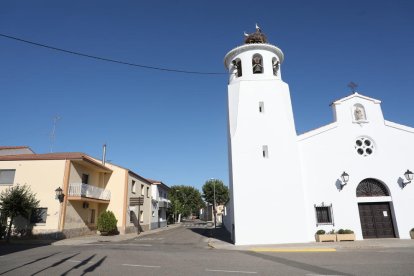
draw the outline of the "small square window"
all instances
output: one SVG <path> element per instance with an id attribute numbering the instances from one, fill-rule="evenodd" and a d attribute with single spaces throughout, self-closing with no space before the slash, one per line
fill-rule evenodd
<path id="1" fill-rule="evenodd" d="M 141 184 L 141 194 L 143 197 L 144 193 L 144 186 L 145 185 Z"/>
<path id="2" fill-rule="evenodd" d="M 269 146 L 265 145 L 262 147 L 262 152 L 263 158 L 269 158 L 268 147 Z"/>
<path id="3" fill-rule="evenodd" d="M 264 102 L 259 102 L 259 111 L 260 113 L 264 113 Z"/>
<path id="4" fill-rule="evenodd" d="M 33 223 L 46 223 L 47 215 L 47 208 L 37 208 L 33 210 L 30 217 L 30 222 Z"/>
<path id="5" fill-rule="evenodd" d="M 316 220 L 316 224 L 319 225 L 327 225 L 334 224 L 333 220 L 332 205 L 326 206 L 324 206 L 323 204 L 318 206 L 316 204 L 315 206 Z"/>
<path id="6" fill-rule="evenodd" d="M 150 189 L 151 188 L 147 187 L 147 193 L 146 191 L 147 195 L 147 198 L 151 197 L 150 196 Z"/>
<path id="7" fill-rule="evenodd" d="M 0 184 L 12 184 L 14 183 L 15 173 L 16 170 L 14 169 L 7 169 L 3 170 L 4 169 L 0 170 Z"/>

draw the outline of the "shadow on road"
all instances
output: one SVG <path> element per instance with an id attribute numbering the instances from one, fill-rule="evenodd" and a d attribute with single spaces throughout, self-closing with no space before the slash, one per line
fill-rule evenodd
<path id="1" fill-rule="evenodd" d="M 204 236 L 209 238 L 213 238 L 219 240 L 230 243 L 232 243 L 230 233 L 223 227 L 219 227 L 215 228 L 208 229 L 204 228 L 188 228 L 191 230 L 196 233 Z"/>
<path id="2" fill-rule="evenodd" d="M 22 267 L 38 262 L 51 257 L 60 253 L 62 252 L 57 252 L 52 254 L 51 254 L 34 260 L 23 264 L 16 267 L 8 270 L 1 273 L 0 274 L 1 275 L 5 274 Z"/>
<path id="3" fill-rule="evenodd" d="M 44 246 L 47 246 L 51 244 L 51 242 L 41 241 L 42 242 L 31 243 L 29 242 L 25 243 L 21 242 L 15 243 L 13 241 L 9 243 L 0 243 L 0 256 L 22 251 L 31 249 Z"/>

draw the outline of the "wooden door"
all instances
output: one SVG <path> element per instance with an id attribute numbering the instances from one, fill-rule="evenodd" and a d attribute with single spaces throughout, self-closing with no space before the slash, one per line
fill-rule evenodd
<path id="1" fill-rule="evenodd" d="M 388 202 L 383 202 L 379 203 L 358 203 L 363 237 L 364 239 L 375 238 L 394 238 L 395 234 L 392 219 L 390 206 Z"/>

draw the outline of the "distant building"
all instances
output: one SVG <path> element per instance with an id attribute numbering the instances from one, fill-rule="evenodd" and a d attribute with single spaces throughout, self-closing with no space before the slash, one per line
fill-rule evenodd
<path id="1" fill-rule="evenodd" d="M 378 100 L 355 93 L 332 103 L 334 122 L 301 135 L 296 134 L 289 87 L 282 79 L 281 65 L 284 59 L 282 51 L 277 47 L 268 43 L 261 30 L 257 29 L 256 33 L 247 36 L 245 44 L 230 51 L 225 57 L 225 65 L 230 73 L 228 88 L 229 161 L 230 167 L 230 199 L 224 221 L 225 226 L 231 233 L 235 244 L 261 244 L 307 242 L 313 241 L 316 230 L 349 229 L 354 231 L 357 239 L 382 238 L 409 238 L 410 229 L 414 227 L 412 211 L 414 207 L 414 183 L 408 184 L 414 169 L 414 128 L 409 127 L 385 120 Z"/>
<path id="2" fill-rule="evenodd" d="M 161 181 L 149 179 L 147 179 L 152 185 L 152 193 L 151 216 L 151 229 L 166 227 L 167 225 L 168 214 L 167 213 L 169 208 L 171 204 L 170 200 L 168 198 L 168 193 L 170 188 Z"/>
<path id="3" fill-rule="evenodd" d="M 27 146 L 0 146 L 0 156 L 7 155 L 28 154 L 34 154 L 34 152 Z"/>

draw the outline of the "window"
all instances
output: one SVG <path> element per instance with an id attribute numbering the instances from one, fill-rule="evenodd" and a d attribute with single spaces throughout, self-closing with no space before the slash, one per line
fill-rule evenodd
<path id="1" fill-rule="evenodd" d="M 242 75 L 242 67 L 241 60 L 239 59 L 237 59 L 232 61 L 233 67 L 235 71 L 234 74 L 235 72 L 236 77 L 241 77 Z"/>
<path id="2" fill-rule="evenodd" d="M 152 211 L 152 217 L 155 217 L 155 211 Z"/>
<path id="3" fill-rule="evenodd" d="M 366 137 L 360 137 L 355 140 L 355 144 L 354 146 L 358 154 L 358 155 L 366 157 L 374 153 L 374 142 L 370 139 Z"/>
<path id="4" fill-rule="evenodd" d="M 93 224 L 95 224 L 95 209 L 91 209 L 90 211 L 91 211 L 90 223 Z"/>
<path id="5" fill-rule="evenodd" d="M 144 195 L 144 186 L 145 185 L 141 184 L 141 195 Z"/>
<path id="6" fill-rule="evenodd" d="M 143 222 L 144 221 L 144 217 L 143 213 L 144 213 L 141 209 L 140 214 L 140 222 Z"/>
<path id="7" fill-rule="evenodd" d="M 261 55 L 259 54 L 255 54 L 252 59 L 253 74 L 259 74 L 263 73 L 263 60 Z"/>
<path id="8" fill-rule="evenodd" d="M 89 176 L 88 174 L 82 174 L 82 183 L 84 184 L 88 184 Z"/>
<path id="9" fill-rule="evenodd" d="M 265 144 L 262 148 L 262 152 L 263 158 L 267 158 L 269 157 L 268 150 L 268 146 L 266 145 Z"/>
<path id="10" fill-rule="evenodd" d="M 132 181 L 131 188 L 131 192 L 135 194 L 136 192 L 136 183 L 133 179 Z"/>
<path id="11" fill-rule="evenodd" d="M 160 200 L 162 197 L 162 193 L 163 192 L 159 191 L 159 196 Z"/>
<path id="12" fill-rule="evenodd" d="M 325 206 L 323 202 L 321 205 L 313 205 L 315 206 L 316 218 L 316 223 L 317 227 L 319 225 L 331 224 L 334 225 L 333 219 L 332 208 L 332 204 L 328 206 Z"/>
<path id="13" fill-rule="evenodd" d="M 259 102 L 259 111 L 260 113 L 264 113 L 264 102 Z"/>
<path id="14" fill-rule="evenodd" d="M 30 222 L 33 223 L 46 223 L 47 215 L 47 208 L 37 208 L 33 210 L 30 217 Z"/>
<path id="15" fill-rule="evenodd" d="M 146 191 L 147 195 L 147 198 L 151 197 L 150 196 L 150 189 L 148 186 L 146 190 L 148 191 Z"/>
<path id="16" fill-rule="evenodd" d="M 133 222 L 137 219 L 136 218 L 134 211 L 130 211 L 129 213 L 130 217 L 130 223 L 135 223 Z"/>
<path id="17" fill-rule="evenodd" d="M 280 66 L 280 62 L 274 57 L 272 60 L 273 75 L 276 76 L 278 75 L 279 68 Z"/>
<path id="18" fill-rule="evenodd" d="M 0 170 L 0 184 L 12 184 L 14 183 L 15 173 L 16 170 L 14 169 L 7 169 L 3 170 L 4 169 Z"/>

